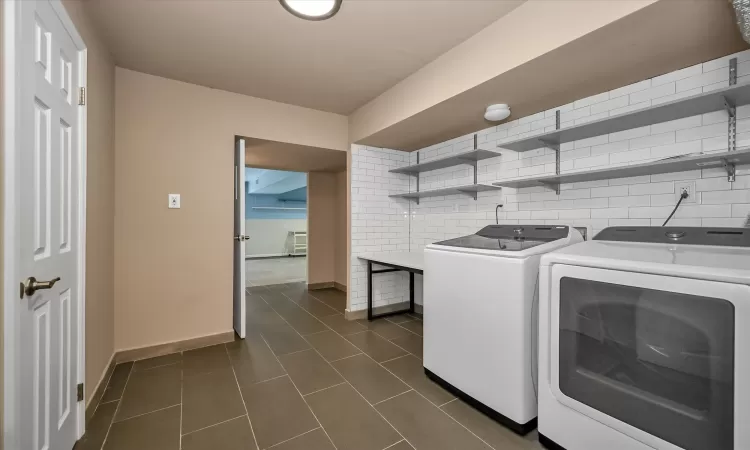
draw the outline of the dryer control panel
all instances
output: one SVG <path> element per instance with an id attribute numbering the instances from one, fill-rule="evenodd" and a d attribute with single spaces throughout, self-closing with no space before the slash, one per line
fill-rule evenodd
<path id="1" fill-rule="evenodd" d="M 703 227 L 610 227 L 603 230 L 595 236 L 593 240 L 604 241 L 681 244 L 690 245 L 724 246 L 741 247 L 750 247 L 750 228 L 725 228 Z"/>

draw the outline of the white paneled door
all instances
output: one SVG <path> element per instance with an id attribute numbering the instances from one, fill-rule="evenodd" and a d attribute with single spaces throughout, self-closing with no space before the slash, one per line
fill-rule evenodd
<path id="1" fill-rule="evenodd" d="M 80 121 L 79 98 L 81 54 L 59 14 L 60 4 L 53 6 L 48 0 L 30 1 L 16 1 L 20 16 L 17 24 L 20 37 L 16 58 L 20 76 L 17 102 L 18 120 L 18 165 L 17 184 L 19 188 L 18 273 L 21 283 L 17 288 L 18 361 L 20 365 L 18 402 L 20 411 L 18 424 L 20 448 L 35 450 L 70 450 L 75 444 L 77 433 L 78 336 L 79 330 L 79 249 L 78 242 Z"/>
<path id="2" fill-rule="evenodd" d="M 245 234 L 245 139 L 237 139 L 235 144 L 234 173 L 234 245 L 234 273 L 233 314 L 234 328 L 239 338 L 245 338 L 246 332 L 246 312 L 245 285 L 246 281 L 245 242 L 249 238 Z"/>

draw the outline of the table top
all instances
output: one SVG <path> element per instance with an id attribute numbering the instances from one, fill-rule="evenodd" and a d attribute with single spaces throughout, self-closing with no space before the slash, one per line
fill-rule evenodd
<path id="1" fill-rule="evenodd" d="M 418 252 L 389 252 L 369 253 L 358 255 L 359 259 L 396 265 L 417 270 L 423 270 L 424 266 L 424 254 L 423 250 Z"/>

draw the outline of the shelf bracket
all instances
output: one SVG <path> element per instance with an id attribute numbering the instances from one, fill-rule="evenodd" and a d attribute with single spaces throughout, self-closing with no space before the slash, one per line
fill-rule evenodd
<path id="1" fill-rule="evenodd" d="M 721 159 L 723 166 L 727 173 L 727 178 L 729 182 L 735 182 L 736 170 L 735 164 L 724 158 Z"/>
<path id="2" fill-rule="evenodd" d="M 560 143 L 556 142 L 548 141 L 544 139 L 540 139 L 541 143 L 546 147 L 555 152 L 555 175 L 560 175 Z M 555 129 L 558 130 L 560 129 L 560 110 L 558 109 L 555 113 Z M 560 183 L 550 183 L 549 186 L 554 187 L 556 195 L 560 195 Z"/>
<path id="3" fill-rule="evenodd" d="M 462 193 L 467 195 L 472 198 L 476 201 L 478 197 L 478 192 L 476 191 L 467 191 L 459 189 L 457 190 Z"/>
<path id="4" fill-rule="evenodd" d="M 420 181 L 420 174 L 421 173 L 417 172 L 414 174 L 416 177 L 416 191 L 419 192 L 420 186 L 419 187 Z M 417 164 L 419 164 L 420 160 L 420 155 L 418 150 L 416 153 Z M 421 204 L 418 196 L 415 200 L 417 205 Z"/>
<path id="5" fill-rule="evenodd" d="M 736 105 L 732 100 L 724 96 L 723 98 L 724 102 L 724 106 L 728 114 L 728 151 L 736 151 Z M 737 58 L 732 58 L 729 62 L 729 86 L 736 85 L 737 79 Z"/>

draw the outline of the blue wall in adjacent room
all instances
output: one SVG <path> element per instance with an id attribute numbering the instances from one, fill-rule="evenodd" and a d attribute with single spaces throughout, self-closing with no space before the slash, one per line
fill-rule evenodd
<path id="1" fill-rule="evenodd" d="M 253 209 L 252 206 L 275 207 L 306 208 L 307 204 L 306 201 L 307 197 L 306 188 L 301 188 L 281 194 L 247 194 L 247 187 L 245 190 L 246 219 L 305 219 L 307 215 L 307 210 L 279 210 Z"/>

